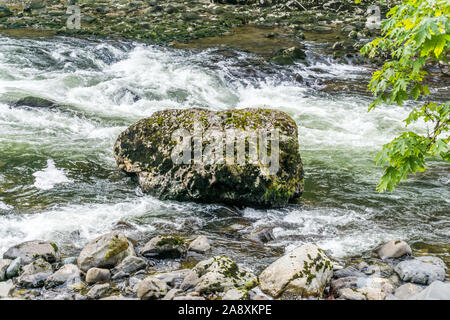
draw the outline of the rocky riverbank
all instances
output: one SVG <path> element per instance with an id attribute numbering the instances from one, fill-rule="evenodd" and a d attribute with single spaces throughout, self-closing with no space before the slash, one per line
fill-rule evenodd
<path id="1" fill-rule="evenodd" d="M 237 264 L 229 257 L 212 255 L 214 243 L 205 236 L 187 239 L 174 235 L 164 235 L 156 236 L 146 243 L 138 243 L 122 231 L 116 230 L 93 239 L 77 256 L 66 256 L 55 243 L 40 241 L 31 241 L 19 244 L 6 251 L 0 261 L 0 299 L 52 299 L 75 300 L 157 299 L 168 300 L 258 300 L 291 299 L 389 300 L 450 299 L 450 287 L 444 262 L 437 257 L 427 256 L 414 257 L 408 243 L 395 239 L 375 249 L 372 258 L 349 262 L 334 258 L 312 243 L 306 243 L 279 257 L 273 257 L 273 262 L 258 274 L 253 270 Z M 259 235 L 267 241 L 270 230 L 265 230 Z"/>
<path id="2" fill-rule="evenodd" d="M 229 36 L 235 34 L 238 27 L 249 26 L 268 29 L 265 36 L 269 39 L 287 38 L 289 42 L 299 43 L 305 39 L 309 40 L 332 39 L 334 44 L 328 49 L 338 59 L 355 56 L 362 45 L 380 31 L 375 28 L 367 28 L 367 4 L 356 5 L 353 1 L 305 1 L 305 3 L 289 1 L 266 1 L 262 4 L 258 1 L 221 1 L 217 2 L 203 1 L 160 1 L 156 0 L 146 1 L 106 1 L 72 0 L 68 2 L 55 0 L 41 1 L 12 1 L 0 6 L 0 32 L 12 35 L 22 35 L 32 33 L 38 33 L 85 36 L 93 36 L 110 39 L 132 39 L 149 43 L 183 43 L 189 40 L 218 36 Z M 74 12 L 67 9 L 72 5 L 80 7 L 80 28 L 71 28 L 66 24 Z M 275 61 L 284 64 L 293 58 L 282 52 Z M 384 4 L 381 8 L 381 15 L 385 14 L 388 9 Z M 273 48 L 274 56 L 280 48 Z"/>

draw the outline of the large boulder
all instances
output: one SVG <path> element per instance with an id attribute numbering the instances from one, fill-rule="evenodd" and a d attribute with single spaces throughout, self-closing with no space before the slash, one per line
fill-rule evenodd
<path id="1" fill-rule="evenodd" d="M 237 109 L 215 112 L 207 109 L 194 108 L 185 110 L 175 109 L 156 112 L 149 118 L 138 121 L 120 134 L 114 146 L 114 155 L 119 168 L 131 174 L 136 174 L 142 190 L 162 199 L 215 203 L 219 202 L 237 205 L 277 206 L 296 201 L 303 191 L 303 170 L 299 150 L 297 125 L 293 119 L 282 111 L 263 109 Z"/>
<path id="2" fill-rule="evenodd" d="M 437 280 L 442 281 L 446 278 L 446 267 L 443 261 L 437 257 L 427 256 L 423 256 L 411 260 L 407 260 L 403 261 L 396 265 L 394 269 L 403 281 L 412 282 L 414 283 L 427 285 Z"/>
<path id="3" fill-rule="evenodd" d="M 113 268 L 118 264 L 126 257 L 131 255 L 135 256 L 134 248 L 132 244 L 122 232 L 118 231 L 115 231 L 98 237 L 89 243 L 81 252 L 78 258 L 78 266 L 83 272 L 87 272 L 90 269 L 95 267 L 100 268 Z"/>
<path id="4" fill-rule="evenodd" d="M 382 259 L 394 258 L 398 258 L 407 255 L 411 255 L 412 251 L 410 247 L 405 241 L 397 240 L 392 240 L 375 249 L 374 252 Z"/>
<path id="5" fill-rule="evenodd" d="M 196 293 L 203 294 L 222 293 L 232 289 L 240 288 L 251 289 L 257 285 L 257 278 L 249 272 L 241 268 L 229 258 L 222 256 L 215 256 L 215 257 L 199 262 L 189 273 L 185 278 L 180 288 L 185 291 L 193 289 Z"/>
<path id="6" fill-rule="evenodd" d="M 34 260 L 41 258 L 51 263 L 53 263 L 60 260 L 60 253 L 58 248 L 56 244 L 51 242 L 36 240 L 32 241 L 29 241 L 19 244 L 8 249 L 3 255 L 3 259 L 9 259 L 14 260 L 20 257 L 23 265 L 30 264 Z"/>
<path id="7" fill-rule="evenodd" d="M 291 296 L 291 295 L 304 297 L 311 296 L 321 297 L 325 288 L 331 279 L 333 272 L 333 266 L 331 261 L 320 248 L 311 243 L 309 243 L 296 248 L 274 262 L 261 273 L 259 277 L 260 287 L 262 291 L 269 294 L 274 297 L 279 297 L 282 295 Z"/>

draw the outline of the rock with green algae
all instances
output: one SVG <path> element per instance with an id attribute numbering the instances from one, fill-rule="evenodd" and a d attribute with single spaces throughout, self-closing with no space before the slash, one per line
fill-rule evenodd
<path id="1" fill-rule="evenodd" d="M 256 276 L 240 267 L 228 257 L 220 256 L 216 256 L 206 260 L 199 262 L 189 273 L 185 278 L 180 288 L 185 291 L 193 289 L 196 292 L 200 294 L 221 294 L 233 289 L 240 289 L 247 291 L 258 285 Z"/>
<path id="2" fill-rule="evenodd" d="M 91 268 L 113 268 L 121 262 L 126 256 L 135 255 L 134 248 L 132 244 L 122 232 L 118 231 L 114 231 L 112 232 L 98 237 L 89 243 L 81 252 L 78 258 L 78 266 L 83 272 L 87 272 Z"/>
<path id="3" fill-rule="evenodd" d="M 3 259 L 9 259 L 13 260 L 17 258 L 21 258 L 22 265 L 26 265 L 30 263 L 38 258 L 42 258 L 51 263 L 59 261 L 61 257 L 60 252 L 58 247 L 55 243 L 46 241 L 37 240 L 27 241 L 28 242 L 21 243 L 10 248 L 3 254 Z"/>
<path id="4" fill-rule="evenodd" d="M 260 287 L 262 291 L 274 297 L 297 297 L 305 297 L 312 296 L 321 297 L 325 288 L 330 281 L 333 274 L 333 266 L 331 261 L 319 247 L 311 243 L 309 243 L 296 248 L 274 262 L 263 271 L 259 277 Z"/>
<path id="5" fill-rule="evenodd" d="M 281 206 L 298 200 L 303 190 L 303 169 L 299 149 L 297 125 L 291 117 L 282 111 L 267 109 L 234 109 L 216 112 L 207 109 L 193 108 L 164 110 L 154 113 L 152 117 L 140 120 L 121 133 L 114 146 L 115 158 L 119 168 L 131 174 L 136 174 L 143 191 L 163 199 L 212 203 L 224 203 L 236 205 L 247 205 L 267 207 Z M 174 138 L 173 133 L 182 133 L 185 138 L 192 142 L 200 141 L 198 150 L 194 147 L 182 154 L 188 156 L 188 161 L 174 161 L 173 154 L 177 154 L 185 140 Z M 275 132 L 279 132 L 279 152 L 272 152 L 272 142 L 268 142 L 268 147 L 262 147 L 264 142 L 269 140 Z M 260 134 L 266 134 L 268 138 L 262 141 Z M 226 151 L 230 145 L 233 153 Z M 238 150 L 243 150 L 242 155 L 238 155 Z M 196 152 L 201 155 L 196 158 Z"/>

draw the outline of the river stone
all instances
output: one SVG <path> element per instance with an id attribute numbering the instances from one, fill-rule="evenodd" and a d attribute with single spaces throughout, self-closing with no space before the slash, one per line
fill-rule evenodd
<path id="1" fill-rule="evenodd" d="M 314 244 L 309 243 L 296 248 L 274 262 L 261 273 L 259 277 L 260 287 L 262 291 L 269 294 L 274 297 L 278 297 L 285 293 L 297 295 L 302 297 L 313 296 L 321 297 L 325 288 L 329 282 L 333 274 L 333 266 L 330 260 L 321 249 Z"/>
<path id="2" fill-rule="evenodd" d="M 273 233 L 273 228 L 263 228 L 261 229 L 253 232 L 249 235 L 249 239 L 253 240 L 254 241 L 262 243 L 266 243 L 275 239 L 275 237 Z"/>
<path id="3" fill-rule="evenodd" d="M 57 271 L 49 277 L 47 278 L 45 286 L 48 289 L 56 287 L 62 285 L 69 285 L 77 283 L 81 281 L 80 276 L 80 271 L 78 267 L 74 264 L 65 264 Z"/>
<path id="4" fill-rule="evenodd" d="M 405 241 L 397 240 L 392 240 L 374 250 L 377 255 L 382 259 L 394 258 L 398 258 L 403 256 L 406 255 L 411 255 L 412 251 L 410 247 Z"/>
<path id="5" fill-rule="evenodd" d="M 6 273 L 8 268 L 12 261 L 13 260 L 7 259 L 0 259 L 0 282 L 2 281 L 6 281 L 7 279 Z"/>
<path id="6" fill-rule="evenodd" d="M 395 297 L 400 300 L 406 300 L 416 294 L 420 292 L 425 288 L 422 287 L 414 284 L 408 283 L 406 283 L 395 290 Z"/>
<path id="7" fill-rule="evenodd" d="M 364 273 L 359 271 L 356 267 L 352 266 L 351 266 L 335 271 L 333 276 L 336 278 L 357 277 L 365 277 L 365 275 Z"/>
<path id="8" fill-rule="evenodd" d="M 147 267 L 147 262 L 145 259 L 134 256 L 128 256 L 118 265 L 112 270 L 113 275 L 112 279 L 117 279 L 129 276 L 131 274 L 139 270 L 143 269 Z"/>
<path id="9" fill-rule="evenodd" d="M 303 191 L 303 170 L 299 150 L 297 125 L 293 119 L 282 111 L 263 109 L 249 109 L 231 110 L 215 112 L 207 109 L 192 108 L 190 109 L 174 109 L 155 112 L 152 117 L 138 121 L 120 134 L 114 146 L 114 155 L 119 168 L 129 173 L 137 175 L 142 190 L 160 198 L 182 201 L 194 201 L 212 203 L 226 203 L 235 205 L 278 206 L 297 201 Z M 229 156 L 226 163 L 212 160 L 221 158 L 217 152 L 217 158 L 213 157 L 214 154 L 203 154 L 203 161 L 191 161 L 186 164 L 176 164 L 172 159 L 172 153 L 177 154 L 182 148 L 182 143 L 178 144 L 172 136 L 177 129 L 186 130 L 183 136 L 184 142 L 197 132 L 203 139 L 204 151 L 211 147 L 225 145 L 223 137 L 225 132 L 234 132 L 240 142 L 245 143 L 244 136 L 257 132 L 267 133 L 274 129 L 279 129 L 279 161 L 273 159 L 274 169 L 278 163 L 280 169 L 271 171 L 269 166 L 260 161 L 247 161 L 239 164 Z M 258 150 L 256 143 L 251 143 L 252 150 Z M 230 142 L 228 146 L 235 147 Z M 231 134 L 227 140 L 231 141 Z M 186 154 L 193 154 L 186 150 Z"/>
<path id="10" fill-rule="evenodd" d="M 450 282 L 434 281 L 428 287 L 416 294 L 409 298 L 409 300 L 450 300 Z"/>
<path id="11" fill-rule="evenodd" d="M 43 287 L 46 281 L 52 274 L 52 266 L 48 262 L 41 258 L 38 259 L 23 267 L 22 272 L 20 276 L 17 280 L 17 282 L 20 287 L 31 288 L 36 288 Z"/>
<path id="12" fill-rule="evenodd" d="M 92 269 L 89 269 L 86 275 L 86 281 L 88 284 L 109 282 L 110 278 L 111 278 L 110 271 L 109 269 L 94 268 L 90 268 Z"/>
<path id="13" fill-rule="evenodd" d="M 166 283 L 168 286 L 173 287 L 179 287 L 184 280 L 190 272 L 192 270 L 188 269 L 184 269 L 182 270 L 178 270 L 170 272 L 162 273 L 154 275 L 156 278 Z"/>
<path id="14" fill-rule="evenodd" d="M 158 299 L 163 297 L 167 293 L 168 289 L 166 283 L 160 280 L 153 276 L 150 276 L 141 281 L 139 284 L 137 292 L 137 297 L 142 300 Z"/>
<path id="15" fill-rule="evenodd" d="M 199 253 L 205 253 L 211 249 L 211 246 L 209 240 L 206 236 L 201 235 L 191 242 L 188 248 L 189 251 L 193 251 Z"/>
<path id="16" fill-rule="evenodd" d="M 396 265 L 394 269 L 403 281 L 410 282 L 427 285 L 437 280 L 441 281 L 445 280 L 446 272 L 446 267 L 443 261 L 437 257 L 427 256 L 423 256 L 410 260 L 403 261 Z"/>
<path id="17" fill-rule="evenodd" d="M 99 299 L 103 297 L 108 291 L 109 293 L 110 285 L 108 284 L 98 284 L 96 285 L 95 285 L 88 291 L 87 296 L 90 299 Z"/>
<path id="18" fill-rule="evenodd" d="M 91 268 L 97 267 L 98 268 L 112 268 L 119 264 L 126 256 L 135 255 L 134 248 L 131 242 L 126 238 L 125 234 L 119 231 L 114 231 L 112 232 L 98 237 L 89 243 L 81 252 L 78 258 L 78 266 L 82 271 L 86 272 Z"/>
<path id="19" fill-rule="evenodd" d="M 248 290 L 235 288 L 229 290 L 223 295 L 222 300 L 247 300 L 248 298 Z"/>
<path id="20" fill-rule="evenodd" d="M 31 96 L 26 96 L 28 97 L 21 98 L 15 102 L 13 104 L 14 107 L 21 107 L 23 106 L 35 108 L 49 108 L 53 107 L 57 105 L 56 102 L 48 100 L 43 98 Z"/>
<path id="21" fill-rule="evenodd" d="M 222 256 L 215 256 L 215 257 L 199 262 L 188 274 L 181 285 L 181 289 L 185 291 L 192 289 L 199 294 L 205 294 L 221 292 L 225 292 L 231 289 L 238 288 L 243 288 L 250 289 L 257 285 L 257 278 L 249 272 L 241 268 L 229 258 Z"/>
<path id="22" fill-rule="evenodd" d="M 22 259 L 22 264 L 25 265 L 30 264 L 34 260 L 38 258 L 42 258 L 51 263 L 53 263 L 60 260 L 60 253 L 58 248 L 56 244 L 51 242 L 36 240 L 30 241 L 19 244 L 8 249 L 3 255 L 3 259 L 9 259 L 13 260 L 19 257 Z"/>
<path id="23" fill-rule="evenodd" d="M 184 255 L 186 251 L 186 247 L 184 241 L 180 238 L 176 236 L 158 236 L 153 238 L 148 242 L 145 245 L 140 251 L 140 254 L 146 257 L 163 259 L 170 258 L 178 258 Z"/>
<path id="24" fill-rule="evenodd" d="M 19 256 L 19 258 L 17 258 L 11 262 L 6 271 L 6 278 L 9 279 L 10 279 L 19 275 L 19 272 L 22 264 L 22 260 Z"/>

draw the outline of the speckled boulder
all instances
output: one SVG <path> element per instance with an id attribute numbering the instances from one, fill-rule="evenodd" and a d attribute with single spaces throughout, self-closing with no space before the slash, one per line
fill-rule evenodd
<path id="1" fill-rule="evenodd" d="M 207 109 L 194 108 L 166 110 L 154 113 L 152 117 L 138 121 L 120 134 L 114 146 L 115 158 L 119 168 L 131 174 L 136 174 L 143 191 L 163 199 L 169 199 L 181 201 L 194 201 L 212 203 L 226 203 L 235 205 L 278 206 L 297 201 L 303 191 L 303 172 L 298 141 L 298 130 L 295 121 L 284 112 L 266 109 L 241 109 L 215 112 Z M 279 131 L 279 153 L 272 152 L 273 144 L 268 142 L 266 158 L 261 157 L 262 143 L 259 135 L 262 131 L 271 139 L 271 132 Z M 189 153 L 189 161 L 184 161 L 180 164 L 173 160 L 173 153 L 184 144 L 191 146 Z M 242 142 L 245 149 L 245 161 L 239 161 L 238 149 Z M 187 132 L 182 139 L 174 139 L 173 133 Z M 215 148 L 222 150 L 222 161 L 218 161 L 218 153 Z M 276 154 L 280 156 L 269 161 L 260 161 Z M 196 149 L 195 144 L 196 139 L 202 139 L 200 147 Z M 213 157 L 208 157 L 206 151 L 214 149 Z M 226 152 L 228 146 L 234 147 L 235 152 Z M 257 132 L 257 140 L 247 138 Z M 250 156 L 252 150 L 258 159 Z M 278 170 L 272 170 L 276 161 Z M 199 148 L 203 152 L 196 158 Z"/>
<path id="2" fill-rule="evenodd" d="M 419 284 L 424 284 L 428 285 L 435 281 L 441 281 L 445 280 L 446 274 L 446 267 L 444 262 L 440 259 L 436 257 L 428 256 L 424 256 L 409 260 L 403 261 L 396 265 L 394 269 L 403 281 L 411 282 Z"/>

